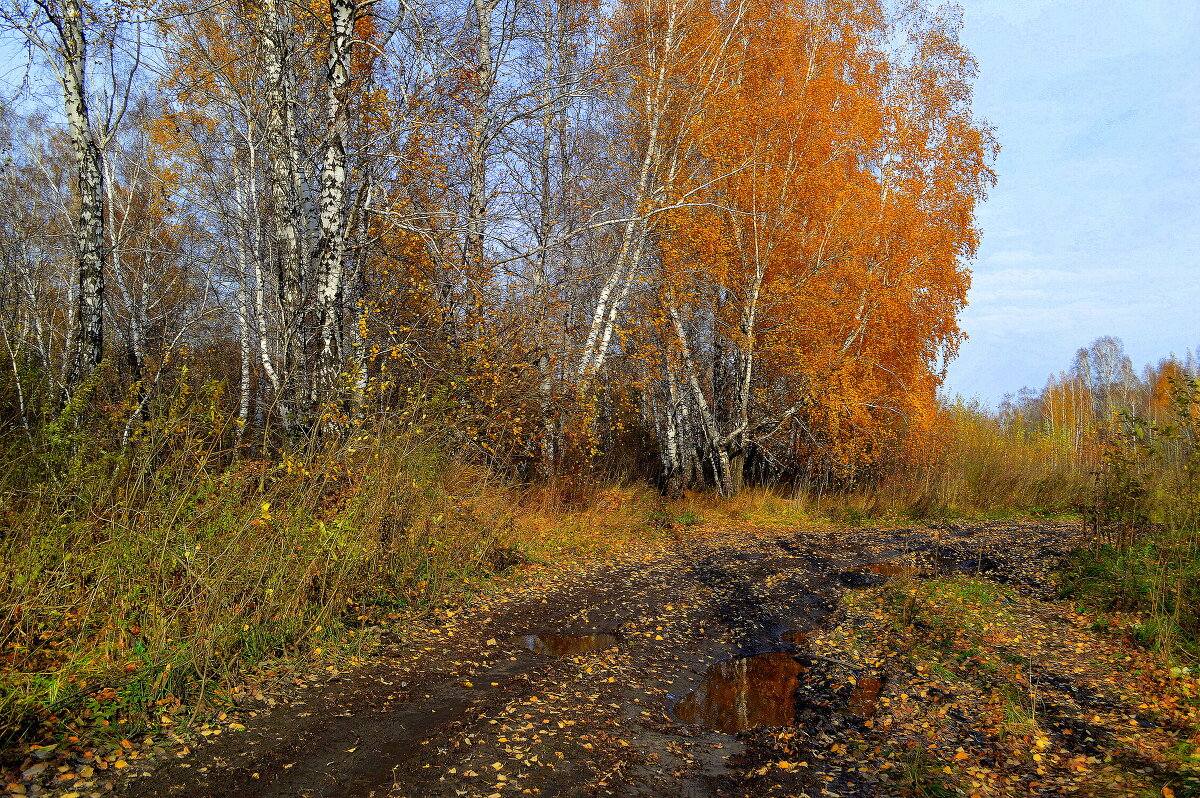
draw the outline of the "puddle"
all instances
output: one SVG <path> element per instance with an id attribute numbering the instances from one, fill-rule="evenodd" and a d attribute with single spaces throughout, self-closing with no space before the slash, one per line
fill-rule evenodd
<path id="1" fill-rule="evenodd" d="M 809 633 L 803 630 L 793 629 L 784 632 L 780 634 L 779 638 L 782 642 L 793 645 L 798 647 L 806 644 Z"/>
<path id="2" fill-rule="evenodd" d="M 939 547 L 935 552 L 935 560 L 940 571 L 973 575 L 989 574 L 1000 569 L 1001 563 L 990 555 L 983 553 L 958 552 L 946 547 Z"/>
<path id="3" fill-rule="evenodd" d="M 806 669 L 790 653 L 775 652 L 722 660 L 708 668 L 702 684 L 678 702 L 674 708 L 675 717 L 685 722 L 698 724 L 721 732 L 730 733 L 761 726 L 785 726 L 793 724 L 796 716 L 795 697 L 799 677 Z"/>
<path id="4" fill-rule="evenodd" d="M 878 707 L 879 697 L 883 687 L 883 681 L 877 676 L 861 676 L 857 681 L 850 694 L 847 706 L 848 711 L 852 714 L 864 718 L 869 718 L 874 715 Z"/>
<path id="5" fill-rule="evenodd" d="M 618 646 L 620 641 L 616 634 L 604 632 L 570 634 L 566 633 L 545 633 L 525 635 L 519 638 L 522 645 L 532 652 L 557 656 L 568 656 L 609 649 Z"/>
<path id="6" fill-rule="evenodd" d="M 854 568 L 854 569 L 841 572 L 837 574 L 837 578 L 844 586 L 857 589 L 871 587 L 882 584 L 886 581 L 886 577 L 878 575 L 866 568 Z"/>
<path id="7" fill-rule="evenodd" d="M 865 569 L 875 574 L 889 578 L 901 576 L 906 577 L 924 577 L 933 576 L 932 572 L 912 566 L 905 565 L 891 562 L 884 562 L 880 563 L 875 563 L 865 566 Z"/>
<path id="8" fill-rule="evenodd" d="M 894 562 L 877 562 L 853 568 L 838 574 L 838 578 L 846 587 L 857 588 L 870 587 L 881 584 L 889 579 L 897 577 L 926 578 L 936 576 L 934 571 Z"/>

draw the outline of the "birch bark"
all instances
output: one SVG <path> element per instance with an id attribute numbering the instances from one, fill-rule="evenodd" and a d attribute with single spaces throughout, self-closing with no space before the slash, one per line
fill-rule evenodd
<path id="1" fill-rule="evenodd" d="M 286 418 L 293 419 L 297 409 L 298 352 L 301 347 L 300 334 L 302 261 L 301 256 L 302 205 L 298 193 L 297 145 L 288 72 L 292 69 L 291 43 L 286 21 L 279 12 L 275 0 L 265 0 L 263 7 L 262 34 L 264 45 L 267 98 L 267 139 L 275 238 L 275 253 L 281 311 L 280 336 L 282 362 L 280 406 Z"/>
<path id="2" fill-rule="evenodd" d="M 728 442 L 728 438 L 721 435 L 710 403 L 704 392 L 700 381 L 699 374 L 682 320 L 672 291 L 668 290 L 668 306 L 670 318 L 678 340 L 688 383 L 691 388 L 708 444 L 709 453 L 714 474 L 714 481 L 720 495 L 724 497 L 732 496 L 735 491 L 734 480 L 732 474 Z"/>
<path id="3" fill-rule="evenodd" d="M 63 67 L 59 74 L 71 143 L 78 170 L 78 192 L 79 208 L 76 230 L 79 263 L 76 320 L 76 348 L 73 380 L 78 381 L 92 371 L 103 360 L 104 327 L 103 320 L 104 306 L 105 226 L 102 151 L 93 133 L 86 93 L 86 71 L 87 49 L 81 0 L 65 0 L 60 18 L 48 5 L 40 5 L 59 32 L 63 49 Z"/>
<path id="4" fill-rule="evenodd" d="M 347 122 L 346 104 L 350 73 L 354 28 L 358 13 L 357 0 L 330 0 L 331 26 L 326 84 L 326 109 L 328 128 L 320 184 L 319 210 L 320 238 L 313 255 L 319 280 L 317 297 L 320 317 L 320 347 L 317 388 L 320 393 L 329 395 L 336 390 L 341 354 L 339 350 L 341 314 L 337 305 L 342 295 L 347 217 L 346 208 L 346 158 L 345 141 Z"/>
<path id="5" fill-rule="evenodd" d="M 496 67 L 493 49 L 493 17 L 499 0 L 473 0 L 476 45 L 475 88 L 472 100 L 467 155 L 468 188 L 464 255 L 466 276 L 470 285 L 477 280 L 485 265 L 485 241 L 487 206 L 487 186 L 486 175 L 492 120 L 491 103 L 496 81 Z"/>

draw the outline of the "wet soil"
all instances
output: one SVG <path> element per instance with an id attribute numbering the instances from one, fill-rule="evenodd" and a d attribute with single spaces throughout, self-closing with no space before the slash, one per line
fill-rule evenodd
<path id="1" fill-rule="evenodd" d="M 186 756 L 169 756 L 152 772 L 117 785 L 121 796 L 210 798 L 507 796 L 511 795 L 738 796 L 777 794 L 900 795 L 878 781 L 838 770 L 837 741 L 846 729 L 868 728 L 890 686 L 885 675 L 809 650 L 809 636 L 834 624 L 842 596 L 898 578 L 921 579 L 940 573 L 980 574 L 1027 595 L 1048 598 L 1054 590 L 1047 575 L 1080 538 L 1074 524 L 992 523 L 923 528 L 819 529 L 741 526 L 673 544 L 647 557 L 631 557 L 531 579 L 494 598 L 388 640 L 364 665 L 309 687 L 284 706 L 243 708 L 238 730 L 213 735 Z M 804 767 L 775 761 L 781 734 Z"/>

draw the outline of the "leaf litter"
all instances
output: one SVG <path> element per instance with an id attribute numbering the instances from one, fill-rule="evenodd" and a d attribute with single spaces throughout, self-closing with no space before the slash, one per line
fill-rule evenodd
<path id="1" fill-rule="evenodd" d="M 581 566 L 532 570 L 504 591 L 401 628 L 364 662 L 322 678 L 282 674 L 297 690 L 261 693 L 211 724 L 86 753 L 71 745 L 31 748 L 6 778 L 7 795 L 242 796 L 424 796 L 597 795 L 829 796 L 1196 795 L 1200 762 L 1200 688 L 1192 672 L 1141 650 L 1121 630 L 1056 599 L 1053 573 L 1061 557 L 1083 542 L 1075 524 L 1044 522 L 978 522 L 915 528 L 796 526 L 728 522 L 710 525 L 687 540 Z M 790 712 L 729 734 L 678 708 L 694 702 L 709 672 L 764 653 L 776 658 L 795 685 Z M 528 647 L 526 635 L 607 635 L 604 647 Z M 771 702 L 787 702 L 787 690 L 775 682 Z"/>

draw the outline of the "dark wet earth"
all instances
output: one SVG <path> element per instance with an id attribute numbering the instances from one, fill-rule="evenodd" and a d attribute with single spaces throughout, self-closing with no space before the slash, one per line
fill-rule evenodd
<path id="1" fill-rule="evenodd" d="M 807 650 L 808 635 L 835 622 L 842 596 L 892 579 L 963 573 L 1001 581 L 1024 593 L 1049 594 L 1048 572 L 1077 538 L 1073 525 L 1010 522 L 1000 537 L 994 523 L 836 531 L 745 527 L 717 530 L 702 541 L 682 541 L 646 557 L 632 557 L 515 585 L 506 598 L 439 617 L 438 623 L 387 641 L 364 665 L 314 684 L 272 710 L 249 704 L 239 717 L 246 730 L 225 733 L 122 787 L 122 796 L 279 796 L 454 796 L 753 796 L 769 755 L 771 738 L 783 733 L 825 748 L 845 728 L 870 724 L 887 674 L 855 672 L 852 665 L 816 655 Z M 792 779 L 791 794 L 888 795 L 849 774 L 829 773 L 812 769 L 773 771 L 773 779 Z"/>

